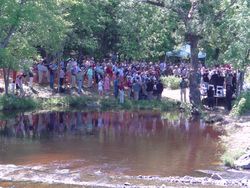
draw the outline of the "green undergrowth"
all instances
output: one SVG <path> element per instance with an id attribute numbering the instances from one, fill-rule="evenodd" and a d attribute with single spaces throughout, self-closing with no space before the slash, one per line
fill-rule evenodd
<path id="1" fill-rule="evenodd" d="M 172 90 L 179 89 L 179 85 L 181 80 L 179 77 L 171 76 L 165 76 L 163 77 L 162 75 L 161 79 L 164 86 L 165 87 L 172 89 Z"/>
<path id="2" fill-rule="evenodd" d="M 237 99 L 234 103 L 233 108 L 231 112 L 231 115 L 235 116 L 239 116 L 244 114 L 250 111 L 250 91 L 246 91 L 242 93 Z"/>
<path id="3" fill-rule="evenodd" d="M 61 107 L 65 108 L 69 107 L 76 108 L 82 108 L 87 107 L 88 104 L 92 102 L 96 101 L 96 98 L 85 97 L 71 96 L 73 97 L 66 96 L 68 97 L 60 97 L 45 99 L 41 99 L 42 101 L 41 105 L 43 109 L 44 108 L 48 108 Z"/>
<path id="4" fill-rule="evenodd" d="M 25 110 L 34 109 L 38 107 L 39 105 L 38 101 L 32 98 L 21 98 L 14 95 L 4 95 L 0 96 L 0 109 L 3 110 L 7 111 L 12 110 L 18 110 L 22 109 Z"/>
<path id="5" fill-rule="evenodd" d="M 101 107 L 103 109 L 122 109 L 145 110 L 152 110 L 171 111 L 177 109 L 178 105 L 178 103 L 173 101 L 162 99 L 161 101 L 159 100 L 143 100 L 135 101 L 127 99 L 123 104 L 120 104 L 118 100 L 114 99 L 104 99 L 100 101 Z"/>
<path id="6" fill-rule="evenodd" d="M 244 154 L 244 150 L 242 149 L 235 149 L 237 150 L 229 151 L 225 152 L 222 156 L 221 159 L 224 165 L 230 167 L 230 168 L 234 168 L 235 167 L 234 165 L 234 161 L 238 159 L 238 158 Z"/>
<path id="7" fill-rule="evenodd" d="M 15 96 L 4 96 L 6 95 L 0 97 L 0 104 L 1 110 L 20 110 L 39 109 L 43 110 L 56 109 L 81 109 L 90 109 L 113 110 L 117 110 L 121 109 L 126 110 L 150 110 L 171 111 L 175 110 L 179 107 L 179 103 L 174 101 L 165 99 L 159 100 L 141 100 L 137 101 L 126 99 L 123 104 L 119 103 L 118 99 L 111 98 L 109 97 L 105 98 L 101 98 L 96 96 L 68 96 L 64 97 L 44 98 L 35 99 L 33 98 L 19 98 Z"/>
<path id="8" fill-rule="evenodd" d="M 44 99 L 40 102 L 43 109 L 57 107 L 83 109 L 90 109 L 97 108 L 103 110 L 117 110 L 121 109 L 128 110 L 153 110 L 170 111 L 175 110 L 179 107 L 179 103 L 174 101 L 165 99 L 159 100 L 142 100 L 136 101 L 128 99 L 125 99 L 125 101 L 123 104 L 119 103 L 119 99 L 109 98 L 111 97 L 103 98 L 98 97 L 94 96 L 93 97 L 85 96 L 74 96 L 72 97 L 66 97 L 54 98 Z"/>

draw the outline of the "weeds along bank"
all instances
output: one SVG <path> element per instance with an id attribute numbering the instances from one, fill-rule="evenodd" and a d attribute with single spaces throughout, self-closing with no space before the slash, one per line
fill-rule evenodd
<path id="1" fill-rule="evenodd" d="M 225 148 L 225 152 L 222 157 L 222 160 L 225 165 L 234 168 L 239 168 L 237 169 L 243 168 L 238 164 L 240 158 L 245 155 L 247 157 L 244 163 L 247 164 L 247 162 L 250 168 L 250 91 L 244 91 L 238 98 L 234 103 L 234 105 L 226 124 L 224 126 L 225 131 L 227 134 L 221 138 Z"/>
<path id="2" fill-rule="evenodd" d="M 91 108 L 95 108 L 103 110 L 125 109 L 130 110 L 151 110 L 170 111 L 177 110 L 180 104 L 175 101 L 166 99 L 158 100 L 143 100 L 135 101 L 127 99 L 122 105 L 117 99 L 111 98 L 110 97 L 102 98 L 95 96 L 92 97 L 88 96 L 64 96 L 60 97 L 42 98 L 21 98 L 11 95 L 7 96 L 3 94 L 0 98 L 0 110 L 10 111 L 11 110 L 27 110 L 44 109 L 63 108 L 87 109 Z"/>
<path id="3" fill-rule="evenodd" d="M 234 104 L 231 114 L 231 115 L 235 116 L 239 116 L 244 114 L 250 111 L 250 90 L 243 92 L 237 99 Z"/>

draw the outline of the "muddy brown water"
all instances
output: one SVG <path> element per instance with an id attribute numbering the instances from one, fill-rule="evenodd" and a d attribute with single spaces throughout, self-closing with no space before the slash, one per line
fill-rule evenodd
<path id="1" fill-rule="evenodd" d="M 116 112 L 95 112 L 57 112 L 29 114 L 19 114 L 14 119 L 0 120 L 0 181 L 21 181 L 70 184 L 75 185 L 87 185 L 80 182 L 88 182 L 92 186 L 91 182 L 108 183 L 112 181 L 107 177 L 118 176 L 136 176 L 140 175 L 151 176 L 200 176 L 196 170 L 217 170 L 220 162 L 220 157 L 221 149 L 218 143 L 220 133 L 215 130 L 210 126 L 205 124 L 202 120 L 193 118 L 188 119 L 182 114 L 166 114 L 152 111 L 134 112 L 128 112 L 124 111 Z"/>

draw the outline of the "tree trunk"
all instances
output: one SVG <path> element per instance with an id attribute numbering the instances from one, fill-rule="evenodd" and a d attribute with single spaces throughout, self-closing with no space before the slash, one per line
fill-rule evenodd
<path id="1" fill-rule="evenodd" d="M 3 72 L 4 76 L 3 74 L 4 78 L 5 90 L 5 94 L 8 95 L 9 93 L 8 92 L 9 84 L 9 80 L 10 68 L 3 68 Z"/>
<path id="2" fill-rule="evenodd" d="M 191 62 L 192 68 L 190 72 L 189 82 L 190 94 L 190 101 L 192 105 L 196 110 L 200 109 L 201 105 L 201 97 L 200 93 L 199 82 L 197 78 L 198 68 L 198 49 L 197 47 L 199 39 L 199 36 L 195 35 L 196 34 L 189 33 L 188 35 L 191 48 Z"/>
<path id="3" fill-rule="evenodd" d="M 236 92 L 237 90 L 236 94 L 237 92 L 237 96 L 239 96 L 243 90 L 244 81 L 245 71 L 239 71 L 239 75 L 238 79 L 237 83 L 238 81 Z"/>

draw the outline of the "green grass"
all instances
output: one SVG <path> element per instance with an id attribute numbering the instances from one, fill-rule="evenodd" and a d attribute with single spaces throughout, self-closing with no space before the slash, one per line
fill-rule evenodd
<path id="1" fill-rule="evenodd" d="M 181 79 L 177 77 L 173 76 L 165 76 L 163 77 L 162 75 L 161 79 L 164 86 L 173 90 L 178 89 L 179 89 L 179 86 Z"/>
<path id="2" fill-rule="evenodd" d="M 247 92 L 243 92 L 237 99 L 234 103 L 233 108 L 231 112 L 231 115 L 235 116 L 239 116 L 250 111 L 250 91 L 245 91 Z"/>

